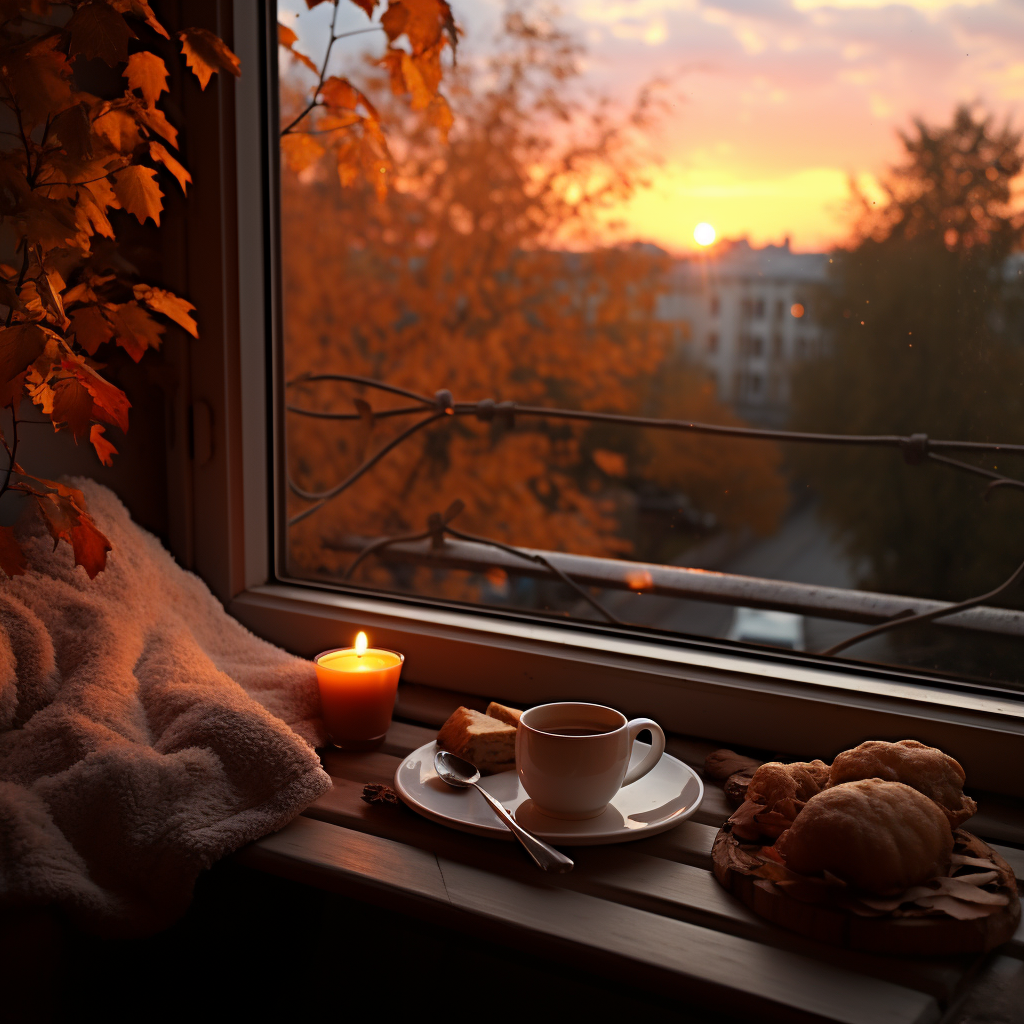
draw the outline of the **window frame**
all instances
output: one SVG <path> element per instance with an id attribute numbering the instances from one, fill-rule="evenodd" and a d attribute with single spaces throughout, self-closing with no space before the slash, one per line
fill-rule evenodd
<path id="1" fill-rule="evenodd" d="M 278 259 L 276 145 L 276 5 L 270 0 L 217 0 L 213 5 L 191 0 L 196 21 L 230 40 L 244 71 L 237 82 L 218 75 L 205 94 L 186 94 L 182 105 L 194 151 L 202 147 L 187 218 L 188 285 L 204 319 L 202 339 L 192 350 L 189 375 L 191 408 L 204 401 L 212 411 L 212 455 L 200 466 L 194 459 L 171 461 L 171 484 L 183 490 L 178 533 L 191 536 L 191 563 L 235 617 L 260 636 L 305 657 L 345 642 L 359 627 L 370 631 L 375 641 L 406 653 L 405 681 L 525 703 L 554 699 L 590 699 L 653 716 L 671 731 L 798 756 L 825 756 L 865 739 L 914 737 L 941 747 L 961 760 L 974 787 L 1024 797 L 1024 774 L 1005 770 L 1024 756 L 1024 701 L 995 690 L 956 689 L 923 675 L 736 648 L 710 640 L 673 641 L 605 628 L 288 581 L 278 576 L 275 522 L 281 522 L 284 501 L 275 484 L 283 455 L 280 446 L 281 311 L 274 278 Z M 219 202 L 219 215 L 211 222 L 212 202 Z"/>

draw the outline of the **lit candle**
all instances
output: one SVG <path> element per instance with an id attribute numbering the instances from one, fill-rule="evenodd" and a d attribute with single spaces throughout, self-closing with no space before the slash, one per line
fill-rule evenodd
<path id="1" fill-rule="evenodd" d="M 404 660 L 403 655 L 384 649 L 368 648 L 366 634 L 359 632 L 354 648 L 330 650 L 315 657 L 324 723 L 331 741 L 337 746 L 350 749 L 371 747 L 384 737 L 390 725 L 398 682 Z"/>

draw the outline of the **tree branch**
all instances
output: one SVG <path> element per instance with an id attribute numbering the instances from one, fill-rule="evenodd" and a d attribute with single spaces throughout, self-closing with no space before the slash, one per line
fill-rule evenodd
<path id="1" fill-rule="evenodd" d="M 109 178 L 109 173 L 92 179 L 77 181 L 53 181 L 32 185 L 32 189 L 41 188 L 45 188 L 53 186 L 74 186 L 92 183 Z"/>
<path id="2" fill-rule="evenodd" d="M 9 458 L 9 464 L 4 482 L 0 487 L 0 500 L 10 487 L 12 475 L 15 471 L 16 459 L 19 440 L 18 422 L 14 400 L 8 406 L 12 416 L 12 443 L 9 447 L 5 438 L 1 438 Z"/>
<path id="3" fill-rule="evenodd" d="M 330 30 L 330 37 L 316 87 L 313 93 L 313 98 L 304 110 L 285 128 L 281 131 L 281 135 L 289 133 L 317 106 L 317 99 L 325 81 L 329 60 L 334 43 L 342 36 L 335 35 L 335 30 L 340 0 L 333 0 L 334 7 L 332 15 Z"/>

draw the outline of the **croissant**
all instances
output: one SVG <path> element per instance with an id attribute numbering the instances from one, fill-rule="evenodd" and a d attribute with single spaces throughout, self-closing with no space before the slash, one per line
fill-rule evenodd
<path id="1" fill-rule="evenodd" d="M 734 831 L 742 839 L 753 840 L 759 837 L 777 837 L 789 827 L 810 798 L 828 785 L 829 767 L 819 760 L 809 762 L 796 762 L 789 764 L 778 762 L 768 762 L 758 767 L 746 789 L 745 803 L 732 817 Z"/>
<path id="2" fill-rule="evenodd" d="M 792 763 L 768 762 L 757 768 L 747 788 L 747 798 L 771 806 L 782 800 L 789 799 L 805 801 L 829 784 L 829 767 L 819 760 L 810 762 L 796 762 Z"/>
<path id="3" fill-rule="evenodd" d="M 824 790 L 809 799 L 790 828 L 781 835 L 775 847 L 789 868 L 805 875 L 827 871 L 851 885 L 877 895 L 895 894 L 948 870 L 953 848 L 953 835 L 945 815 L 935 802 L 904 783 L 871 779 L 842 783 Z"/>
<path id="4" fill-rule="evenodd" d="M 913 740 L 890 742 L 873 740 L 841 753 L 835 759 L 830 770 L 829 785 L 834 786 L 855 780 L 876 778 L 908 785 L 933 800 L 943 811 L 951 828 L 957 828 L 977 811 L 977 803 L 962 793 L 966 774 L 957 761 L 942 751 Z"/>

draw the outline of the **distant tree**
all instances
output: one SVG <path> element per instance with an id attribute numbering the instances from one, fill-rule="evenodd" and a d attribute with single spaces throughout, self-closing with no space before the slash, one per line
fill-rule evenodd
<path id="1" fill-rule="evenodd" d="M 384 122 L 405 121 L 400 143 L 393 143 L 392 187 L 384 195 L 358 180 L 340 189 L 337 176 L 290 157 L 282 172 L 284 307 L 287 375 L 335 371 L 364 375 L 423 392 L 446 386 L 461 401 L 485 398 L 623 412 L 635 411 L 669 352 L 670 327 L 655 316 L 666 258 L 657 252 L 601 245 L 598 216 L 643 183 L 635 130 L 647 115 L 643 96 L 632 115 L 617 119 L 606 107 L 586 108 L 572 100 L 579 51 L 557 27 L 513 13 L 507 20 L 500 54 L 489 64 L 461 61 L 448 86 L 455 120 L 445 143 L 427 114 L 407 114 L 371 77 L 359 84 Z M 455 525 L 505 542 L 608 556 L 632 551 L 610 493 L 650 461 L 627 447 L 594 453 L 586 428 L 522 418 L 513 429 L 462 417 L 406 441 L 341 498 L 299 524 L 290 533 L 290 553 L 299 571 L 338 572 L 353 557 L 331 549 L 339 537 L 404 532 L 459 497 L 467 507 Z M 292 415 L 288 419 L 290 473 L 300 486 L 313 492 L 335 483 L 402 427 L 393 419 L 361 424 L 329 424 Z M 352 411 L 354 396 L 383 405 L 378 395 L 320 383 L 291 391 L 295 405 Z M 693 416 L 726 416 L 714 395 L 703 395 Z M 672 486 L 686 492 L 685 459 Z M 308 504 L 292 495 L 288 508 L 295 514 Z M 370 578 L 385 579 L 375 562 L 364 569 Z M 674 438 L 684 448 L 695 440 Z"/>
<path id="2" fill-rule="evenodd" d="M 832 338 L 824 358 L 804 363 L 794 375 L 794 427 L 842 433 L 925 433 L 934 438 L 1024 443 L 1024 341 L 1018 317 L 1023 280 L 1007 259 L 1021 245 L 1024 220 L 1011 206 L 1011 183 L 1022 169 L 1021 134 L 961 106 L 949 125 L 934 127 L 917 120 L 912 131 L 901 135 L 906 160 L 884 179 L 885 201 L 877 206 L 855 193 L 860 215 L 851 245 L 832 254 L 830 284 L 820 297 L 818 312 Z M 986 503 L 980 500 L 984 482 L 933 464 L 908 467 L 896 452 L 838 448 L 795 451 L 795 464 L 820 495 L 822 513 L 845 546 L 865 588 L 954 599 L 996 585 L 1024 556 L 1022 495 L 1000 490 Z M 976 459 L 978 465 L 1021 473 L 1021 459 Z"/>
<path id="3" fill-rule="evenodd" d="M 654 483 L 667 492 L 683 492 L 696 508 L 711 515 L 725 529 L 736 532 L 747 530 L 763 536 L 774 532 L 790 501 L 782 466 L 782 454 L 775 444 L 751 440 L 738 440 L 710 435 L 692 435 L 660 430 L 646 431 L 640 444 L 641 478 Z M 687 360 L 673 359 L 659 371 L 649 388 L 650 413 L 663 418 L 684 419 L 727 426 L 744 426 L 744 421 L 719 401 L 714 380 Z"/>

